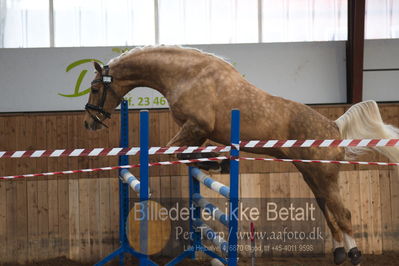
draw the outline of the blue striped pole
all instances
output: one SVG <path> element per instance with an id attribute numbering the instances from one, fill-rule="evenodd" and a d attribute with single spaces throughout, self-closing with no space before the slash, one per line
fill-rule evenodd
<path id="1" fill-rule="evenodd" d="M 125 169 L 121 169 L 120 172 L 120 176 L 124 182 L 125 183 L 127 183 L 135 192 L 139 193 L 140 191 L 140 182 L 133 174 L 128 171 L 130 170 Z"/>
<path id="2" fill-rule="evenodd" d="M 208 176 L 199 169 L 194 167 L 193 166 L 190 170 L 193 177 L 206 186 L 211 189 L 227 198 L 231 197 L 230 196 L 230 188 L 219 182 L 214 180 L 210 177 Z"/>
<path id="3" fill-rule="evenodd" d="M 238 159 L 239 155 L 240 129 L 240 110 L 234 109 L 231 113 L 231 148 L 230 155 L 233 159 L 230 159 L 230 201 L 229 224 L 229 241 L 228 264 L 230 266 L 237 266 L 237 256 L 238 254 L 237 249 L 238 247 L 237 242 L 238 220 L 238 203 L 239 181 L 239 163 Z"/>
<path id="4" fill-rule="evenodd" d="M 227 242 L 217 233 L 206 224 L 200 219 L 194 219 L 193 222 L 194 226 L 201 232 L 202 238 L 205 238 L 209 240 L 222 251 L 222 254 L 226 255 L 228 252 L 229 246 Z"/>
<path id="5" fill-rule="evenodd" d="M 220 222 L 224 225 L 228 227 L 228 216 L 224 213 L 217 207 L 205 199 L 202 195 L 198 193 L 194 193 L 192 197 L 193 197 L 193 200 L 197 206 L 199 206 L 211 215 L 211 217 L 212 217 Z"/>

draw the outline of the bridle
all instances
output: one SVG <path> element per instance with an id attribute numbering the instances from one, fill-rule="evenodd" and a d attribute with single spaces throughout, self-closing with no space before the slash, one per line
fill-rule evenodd
<path id="1" fill-rule="evenodd" d="M 103 87 L 104 87 L 99 104 L 97 105 L 98 106 L 87 103 L 85 106 L 85 108 L 93 119 L 95 121 L 106 127 L 108 127 L 108 126 L 104 124 L 102 120 L 98 117 L 98 114 L 94 114 L 90 111 L 95 111 L 101 114 L 106 118 L 110 118 L 111 114 L 103 109 L 107 95 L 108 91 L 111 91 L 114 95 L 115 97 L 119 98 L 115 91 L 113 90 L 111 86 L 113 79 L 113 78 L 109 73 L 109 66 L 105 64 L 104 69 L 104 74 L 100 73 L 101 75 L 99 79 L 96 79 L 91 82 L 91 86 L 98 83 L 102 83 Z"/>

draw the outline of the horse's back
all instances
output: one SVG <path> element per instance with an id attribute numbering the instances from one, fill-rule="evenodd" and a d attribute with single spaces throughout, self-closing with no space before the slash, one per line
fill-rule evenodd
<path id="1" fill-rule="evenodd" d="M 334 122 L 308 106 L 294 101 L 271 95 L 257 88 L 251 84 L 245 81 L 241 81 L 232 89 L 226 87 L 224 92 L 220 91 L 221 93 L 218 98 L 219 103 L 216 109 L 216 115 L 214 131 L 212 135 L 213 140 L 224 143 L 229 143 L 230 117 L 230 113 L 232 109 L 236 108 L 240 110 L 241 114 L 241 140 L 279 140 L 296 139 L 300 140 L 311 139 L 340 139 L 340 134 L 337 126 Z M 304 149 L 281 149 L 272 151 L 268 154 L 279 157 L 284 156 L 292 158 L 301 158 L 305 159 L 322 157 L 323 153 L 327 152 L 326 157 L 334 159 L 340 159 L 343 155 L 342 149 L 330 149 L 329 151 L 319 148 L 306 150 Z M 257 153 L 265 153 L 258 151 L 253 151 Z"/>

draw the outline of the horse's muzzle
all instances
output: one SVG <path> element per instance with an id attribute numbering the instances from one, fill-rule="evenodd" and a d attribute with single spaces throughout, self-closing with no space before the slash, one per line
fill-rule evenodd
<path id="1" fill-rule="evenodd" d="M 84 122 L 84 125 L 86 129 L 94 131 L 101 129 L 104 127 L 102 124 L 96 122 L 95 120 L 91 119 L 90 119 L 89 123 L 86 119 Z"/>

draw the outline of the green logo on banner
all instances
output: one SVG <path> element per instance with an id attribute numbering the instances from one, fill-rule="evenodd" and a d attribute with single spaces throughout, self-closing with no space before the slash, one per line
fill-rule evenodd
<path id="1" fill-rule="evenodd" d="M 79 97 L 89 93 L 90 89 L 91 88 L 87 88 L 81 91 L 81 85 L 84 78 L 88 71 L 89 70 L 83 69 L 80 73 L 75 84 L 74 93 L 72 94 L 66 94 L 58 93 L 58 95 L 65 97 Z M 66 71 L 67 72 L 80 65 L 87 63 L 94 62 L 99 62 L 97 63 L 103 64 L 100 60 L 94 59 L 82 59 L 77 61 L 76 61 L 67 66 Z"/>
<path id="2" fill-rule="evenodd" d="M 66 94 L 58 93 L 58 95 L 65 97 L 79 97 L 89 93 L 90 92 L 90 88 L 86 88 L 82 90 L 81 89 L 82 82 L 88 71 L 89 70 L 85 69 L 80 72 L 80 73 L 76 81 L 74 90 L 72 94 Z M 67 72 L 68 72 L 76 67 L 86 63 L 97 62 L 103 65 L 103 62 L 97 59 L 82 59 L 74 62 L 67 66 L 66 71 Z M 113 48 L 112 51 L 121 54 L 130 50 L 127 48 Z"/>

